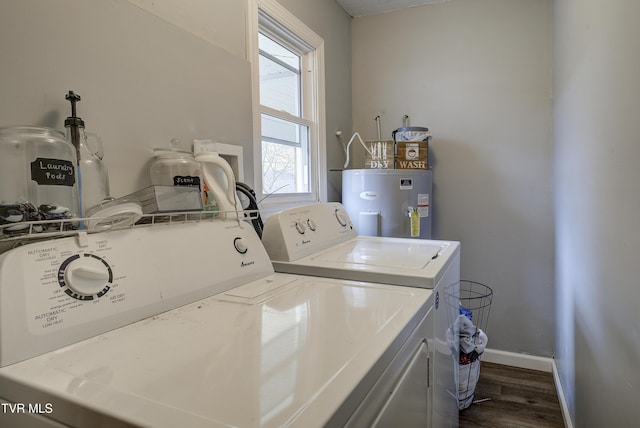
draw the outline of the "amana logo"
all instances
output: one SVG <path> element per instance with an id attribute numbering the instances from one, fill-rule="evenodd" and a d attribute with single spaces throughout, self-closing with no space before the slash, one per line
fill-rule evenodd
<path id="1" fill-rule="evenodd" d="M 241 268 L 242 268 L 256 264 L 255 263 L 255 261 L 251 261 L 246 263 L 243 261 L 241 263 Z"/>

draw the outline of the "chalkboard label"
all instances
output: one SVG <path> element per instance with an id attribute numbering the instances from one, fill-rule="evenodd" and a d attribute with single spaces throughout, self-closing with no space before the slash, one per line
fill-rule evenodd
<path id="1" fill-rule="evenodd" d="M 200 177 L 194 176 L 174 176 L 173 178 L 174 186 L 195 187 L 199 188 L 200 190 Z"/>
<path id="2" fill-rule="evenodd" d="M 41 158 L 36 158 L 31 164 L 31 179 L 40 185 L 67 186 L 73 186 L 75 183 L 74 164 L 70 161 L 57 159 Z"/>

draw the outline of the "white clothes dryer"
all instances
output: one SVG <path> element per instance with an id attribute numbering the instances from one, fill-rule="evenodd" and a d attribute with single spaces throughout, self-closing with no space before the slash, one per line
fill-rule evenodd
<path id="1" fill-rule="evenodd" d="M 340 203 L 321 203 L 291 209 L 273 215 L 266 220 L 262 239 L 276 271 L 292 273 L 406 286 L 434 290 L 434 331 L 432 335 L 435 351 L 434 371 L 435 387 L 433 394 L 433 427 L 458 426 L 457 375 L 458 345 L 454 335 L 446 334 L 459 314 L 460 242 L 402 238 L 358 236 L 346 211 Z"/>
<path id="2" fill-rule="evenodd" d="M 158 224 L 92 233 L 76 231 L 58 239 L 26 243 L 0 255 L 0 426 L 23 427 L 122 427 L 270 427 L 373 426 L 406 414 L 398 406 L 407 395 L 427 400 L 428 391 L 420 387 L 428 381 L 430 352 L 426 338 L 432 327 L 432 291 L 353 281 L 275 273 L 264 247 L 250 224 L 243 221 L 216 219 L 178 224 Z M 398 378 L 419 379 L 418 386 L 402 381 L 403 388 L 390 398 L 385 387 L 398 384 Z M 371 404 L 367 412 L 357 410 L 365 399 Z"/>

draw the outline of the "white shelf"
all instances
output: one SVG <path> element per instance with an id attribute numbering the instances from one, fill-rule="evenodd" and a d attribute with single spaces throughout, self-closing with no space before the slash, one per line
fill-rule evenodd
<path id="1" fill-rule="evenodd" d="M 81 232 L 88 233 L 94 233 L 115 230 L 162 225 L 178 224 L 226 219 L 239 220 L 237 221 L 258 219 L 258 210 L 222 212 L 218 211 L 191 211 L 145 214 L 140 217 L 133 214 L 122 214 L 104 218 L 77 218 L 53 220 L 41 220 L 26 222 L 9 223 L 0 225 L 0 242 L 13 241 L 52 239 L 65 236 L 75 235 Z"/>

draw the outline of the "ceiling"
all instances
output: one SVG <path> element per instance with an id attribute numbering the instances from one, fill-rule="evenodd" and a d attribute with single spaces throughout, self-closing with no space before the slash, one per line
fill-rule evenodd
<path id="1" fill-rule="evenodd" d="M 410 7 L 442 2 L 448 0 L 336 0 L 345 10 L 351 16 L 356 17 L 370 15 L 402 9 L 408 8 Z"/>

